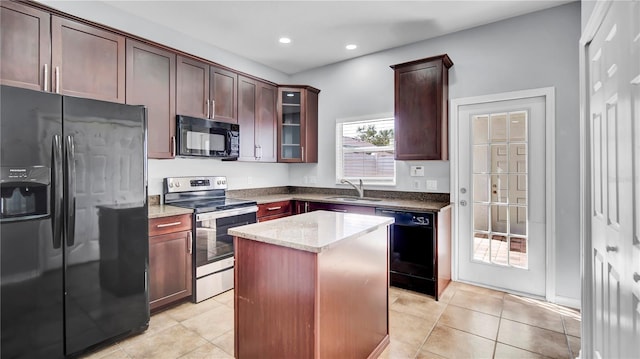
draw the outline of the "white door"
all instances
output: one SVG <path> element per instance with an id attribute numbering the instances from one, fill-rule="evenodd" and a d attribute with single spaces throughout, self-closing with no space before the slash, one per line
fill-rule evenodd
<path id="1" fill-rule="evenodd" d="M 465 105 L 458 107 L 458 199 L 458 280 L 539 296 L 546 296 L 545 271 L 546 267 L 545 156 L 545 96 L 541 96 Z"/>
<path id="2" fill-rule="evenodd" d="M 615 358 L 640 358 L 640 241 L 640 107 L 640 1 L 613 1 L 588 46 L 585 68 L 588 76 L 588 91 L 586 95 L 589 107 L 591 190 L 591 211 L 588 215 L 591 229 L 591 247 L 585 251 L 585 260 L 589 260 L 593 271 L 591 279 L 593 308 L 585 308 L 584 313 L 592 316 L 593 327 L 589 329 L 593 342 L 588 357 Z"/>

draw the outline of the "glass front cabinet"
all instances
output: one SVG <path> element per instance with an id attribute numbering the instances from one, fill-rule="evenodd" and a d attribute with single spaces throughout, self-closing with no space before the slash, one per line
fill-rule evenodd
<path id="1" fill-rule="evenodd" d="M 313 163 L 317 163 L 318 143 L 318 95 L 321 90 L 308 86 L 285 86 L 279 88 L 278 105 L 278 162 L 290 162 Z"/>

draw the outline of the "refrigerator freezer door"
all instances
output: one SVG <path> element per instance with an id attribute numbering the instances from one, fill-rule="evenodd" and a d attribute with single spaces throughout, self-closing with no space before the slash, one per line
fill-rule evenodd
<path id="1" fill-rule="evenodd" d="M 66 317 L 66 355 L 75 354 L 103 341 L 145 329 L 149 320 L 149 313 L 146 274 L 148 263 L 148 250 L 147 197 L 145 171 L 145 112 L 142 106 L 131 106 L 71 97 L 63 97 L 63 141 L 65 145 L 66 209 L 67 231 L 64 243 L 66 254 L 66 295 L 65 299 Z"/>
<path id="2" fill-rule="evenodd" d="M 12 207 L 4 208 L 3 213 L 7 215 L 0 219 L 0 336 L 0 358 L 63 358 L 63 249 L 56 241 L 53 234 L 55 212 L 52 207 L 56 197 L 52 195 L 52 175 L 56 174 L 53 143 L 55 136 L 61 136 L 61 122 L 62 96 L 6 86 L 0 86 L 0 141 L 2 148 L 0 162 L 4 172 L 10 173 L 2 178 L 0 185 L 3 201 Z M 20 173 L 25 181 L 38 182 L 38 188 L 20 183 Z"/>

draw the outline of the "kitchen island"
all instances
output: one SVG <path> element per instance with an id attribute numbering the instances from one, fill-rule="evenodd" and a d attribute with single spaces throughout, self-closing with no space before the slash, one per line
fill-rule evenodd
<path id="1" fill-rule="evenodd" d="M 232 228 L 228 233 L 234 236 L 235 255 L 235 358 L 376 358 L 389 343 L 388 302 L 388 226 L 393 223 L 393 218 L 323 211 L 317 211 L 270 221 Z"/>

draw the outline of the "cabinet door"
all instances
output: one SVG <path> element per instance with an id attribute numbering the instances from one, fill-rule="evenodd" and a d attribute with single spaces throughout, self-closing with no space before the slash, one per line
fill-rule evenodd
<path id="1" fill-rule="evenodd" d="M 421 60 L 392 66 L 395 71 L 395 160 L 448 160 L 448 70 L 453 64 L 447 54 Z"/>
<path id="2" fill-rule="evenodd" d="M 303 105 L 304 103 L 304 94 L 303 90 L 294 88 L 280 88 L 278 98 L 278 162 L 303 162 L 303 151 L 304 111 Z"/>
<path id="3" fill-rule="evenodd" d="M 121 103 L 125 103 L 125 37 L 110 32 L 52 15 L 52 44 L 53 90 L 61 94 Z"/>
<path id="4" fill-rule="evenodd" d="M 210 98 L 213 102 L 211 104 L 211 113 L 210 118 L 219 121 L 234 123 L 238 123 L 237 112 L 237 92 L 238 76 L 236 73 L 226 70 L 211 66 L 210 71 Z"/>
<path id="5" fill-rule="evenodd" d="M 256 141 L 258 157 L 261 162 L 276 162 L 277 158 L 277 149 L 276 145 L 277 139 L 277 131 L 276 127 L 277 123 L 276 105 L 277 99 L 277 87 L 266 83 L 257 82 L 257 104 L 256 125 Z"/>
<path id="6" fill-rule="evenodd" d="M 12 2 L 2 1 L 0 5 L 0 84 L 32 89 L 48 91 L 50 87 L 50 76 L 46 76 L 45 72 L 50 75 L 50 60 L 51 56 L 50 41 L 50 14 L 45 12 Z"/>
<path id="7" fill-rule="evenodd" d="M 258 92 L 256 81 L 240 75 L 238 89 L 238 123 L 240 127 L 240 148 L 238 161 L 256 161 L 258 158 L 258 151 L 256 141 L 256 96 Z"/>
<path id="8" fill-rule="evenodd" d="M 302 152 L 303 153 L 302 162 L 309 163 L 318 163 L 318 92 L 310 90 L 305 90 L 304 104 L 303 108 L 304 114 L 304 121 L 303 132 L 304 136 Z"/>
<path id="9" fill-rule="evenodd" d="M 208 118 L 211 111 L 209 97 L 209 65 L 201 62 L 184 57 L 178 55 L 177 60 L 177 76 L 176 111 L 178 115 L 184 115 L 202 118 Z"/>
<path id="10" fill-rule="evenodd" d="M 150 308 L 152 310 L 183 298 L 188 297 L 192 294 L 192 259 L 190 244 L 191 231 L 184 231 L 168 234 L 150 237 L 149 250 L 149 292 Z"/>
<path id="11" fill-rule="evenodd" d="M 176 58 L 174 53 L 141 43 L 127 38 L 127 52 L 126 100 L 127 104 L 147 106 L 148 140 L 147 145 L 149 158 L 174 158 L 175 152 L 175 100 Z"/>

